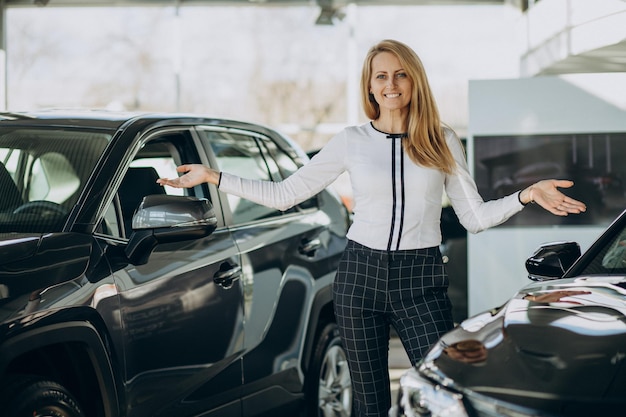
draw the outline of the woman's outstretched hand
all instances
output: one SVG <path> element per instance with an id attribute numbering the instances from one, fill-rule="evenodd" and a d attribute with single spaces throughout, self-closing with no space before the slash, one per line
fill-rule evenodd
<path id="1" fill-rule="evenodd" d="M 161 178 L 157 180 L 157 183 L 163 186 L 169 186 L 177 188 L 190 188 L 203 183 L 209 183 L 217 185 L 219 181 L 219 172 L 206 166 L 199 164 L 187 164 L 178 166 L 176 170 L 180 173 L 184 173 L 184 175 L 173 179 Z"/>
<path id="2" fill-rule="evenodd" d="M 579 201 L 571 198 L 562 193 L 558 188 L 570 188 L 574 183 L 568 180 L 559 180 L 552 179 L 548 180 L 543 180 L 536 183 L 523 190 L 520 195 L 520 200 L 524 203 L 535 202 L 545 209 L 555 215 L 562 216 L 566 216 L 570 214 L 579 214 L 586 211 L 586 205 Z"/>

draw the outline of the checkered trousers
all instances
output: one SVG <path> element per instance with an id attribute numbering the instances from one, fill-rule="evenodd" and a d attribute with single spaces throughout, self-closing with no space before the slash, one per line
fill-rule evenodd
<path id="1" fill-rule="evenodd" d="M 353 385 L 353 417 L 386 417 L 391 404 L 388 360 L 390 325 L 394 326 L 412 364 L 416 364 L 441 335 L 453 327 L 450 302 L 447 293 L 448 279 L 438 247 L 413 250 L 388 251 L 371 249 L 349 240 L 339 265 L 333 288 L 334 307 L 343 344 L 347 354 Z"/>

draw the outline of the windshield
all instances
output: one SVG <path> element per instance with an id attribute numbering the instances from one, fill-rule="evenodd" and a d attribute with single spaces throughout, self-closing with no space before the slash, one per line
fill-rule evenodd
<path id="1" fill-rule="evenodd" d="M 599 243 L 602 245 L 592 252 L 593 256 L 580 271 L 574 271 L 578 275 L 620 275 L 622 276 L 626 274 L 626 218 L 622 217 L 619 221 L 615 222 L 613 226 L 609 229 L 610 233 L 605 236 Z"/>
<path id="2" fill-rule="evenodd" d="M 110 135 L 99 132 L 58 129 L 13 128 L 0 130 L 0 218 L 0 233 L 22 232 L 33 233 L 60 231 L 71 208 L 76 201 L 109 140 Z"/>

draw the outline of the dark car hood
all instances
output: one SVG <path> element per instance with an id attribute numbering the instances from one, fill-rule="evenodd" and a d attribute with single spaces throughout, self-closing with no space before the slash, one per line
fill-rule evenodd
<path id="1" fill-rule="evenodd" d="M 10 233 L 12 234 L 0 234 L 0 300 L 11 298 L 75 278 L 84 273 L 87 267 L 92 247 L 92 240 L 91 236 L 73 233 L 22 234 Z"/>
<path id="2" fill-rule="evenodd" d="M 441 377 L 449 377 L 458 388 L 549 412 L 576 415 L 586 407 L 591 407 L 597 414 L 599 404 L 610 409 L 618 402 L 622 408 L 626 402 L 626 294 L 624 278 L 612 277 L 589 277 L 547 282 L 526 287 L 500 309 L 470 318 L 442 339 L 426 358 Z M 569 291 L 585 291 L 572 296 Z"/>

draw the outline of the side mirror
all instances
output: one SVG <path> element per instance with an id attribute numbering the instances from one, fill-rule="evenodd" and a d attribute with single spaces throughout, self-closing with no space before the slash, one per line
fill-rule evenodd
<path id="1" fill-rule="evenodd" d="M 581 252 L 579 244 L 575 242 L 555 242 L 540 246 L 531 257 L 526 260 L 525 266 L 529 274 L 528 278 L 535 281 L 542 281 L 561 278 L 566 271 L 572 266 L 577 259 L 581 256 Z"/>
<path id="2" fill-rule="evenodd" d="M 217 219 L 212 206 L 208 200 L 194 197 L 163 195 L 149 195 L 143 199 L 132 219 L 132 233 L 127 247 L 125 251 L 130 262 L 135 265 L 145 264 L 153 250 L 159 244 L 202 238 L 211 234 L 217 228 Z"/>

